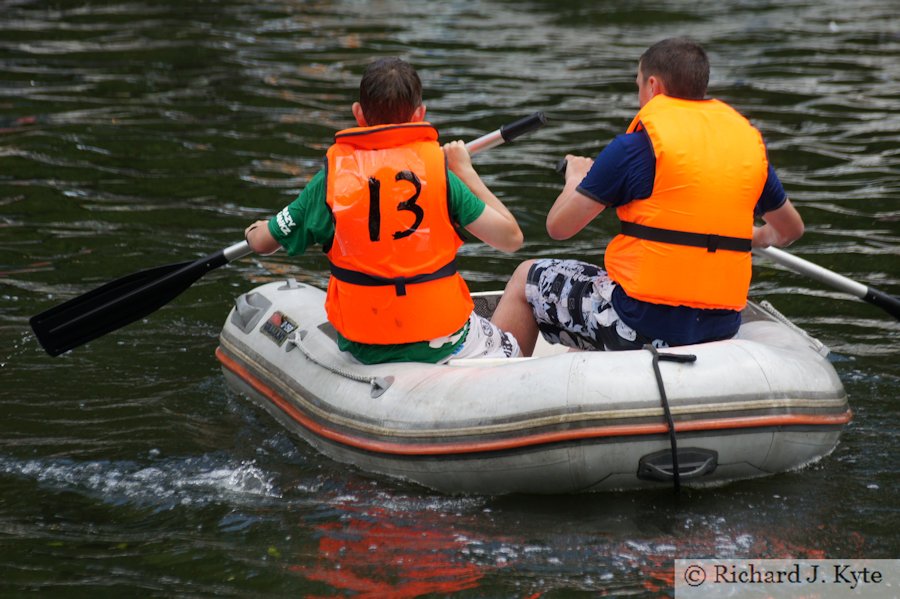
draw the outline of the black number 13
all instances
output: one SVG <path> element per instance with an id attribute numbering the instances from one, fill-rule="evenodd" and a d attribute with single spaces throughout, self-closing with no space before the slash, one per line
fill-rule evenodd
<path id="1" fill-rule="evenodd" d="M 400 239 L 408 236 L 415 232 L 421 224 L 424 217 L 424 210 L 416 203 L 421 193 L 421 183 L 418 177 L 412 172 L 407 170 L 396 173 L 395 181 L 408 181 L 414 186 L 415 190 L 414 194 L 406 200 L 397 204 L 397 211 L 411 211 L 415 216 L 415 221 L 410 227 L 403 231 L 397 231 L 392 234 L 394 239 Z M 369 221 L 368 225 L 370 242 L 380 241 L 380 226 L 381 222 L 380 205 L 380 193 L 381 181 L 374 177 L 368 179 L 369 195 Z"/>

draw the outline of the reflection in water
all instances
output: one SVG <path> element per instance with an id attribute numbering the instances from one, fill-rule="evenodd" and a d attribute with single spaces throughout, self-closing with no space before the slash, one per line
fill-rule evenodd
<path id="1" fill-rule="evenodd" d="M 390 597 L 398 599 L 418 597 L 428 594 L 448 594 L 474 588 L 489 569 L 471 560 L 472 548 L 482 544 L 459 532 L 446 530 L 442 518 L 430 511 L 404 514 L 376 507 L 362 513 L 351 505 L 344 505 L 345 512 L 340 521 L 315 525 L 315 533 L 318 538 L 317 556 L 312 564 L 293 565 L 288 568 L 307 580 L 325 584 L 327 588 L 352 593 L 356 597 L 371 599 Z"/>
<path id="2" fill-rule="evenodd" d="M 894 557 L 896 553 L 900 372 L 896 358 L 900 327 L 872 307 L 761 261 L 755 268 L 752 295 L 768 301 L 830 346 L 856 416 L 833 455 L 804 471 L 672 497 L 670 492 L 549 498 L 442 497 L 396 481 L 373 480 L 318 455 L 226 390 L 211 350 L 233 298 L 261 281 L 290 275 L 322 287 L 329 273 L 321 253 L 248 259 L 212 273 L 152 317 L 53 361 L 43 354 L 26 326 L 28 316 L 126 273 L 204 255 L 238 241 L 246 223 L 270 215 L 289 202 L 319 168 L 333 132 L 351 124 L 350 109 L 362 70 L 372 57 L 399 54 L 416 65 L 424 80 L 429 116 L 445 139 L 470 139 L 535 110 L 545 110 L 551 123 L 535 134 L 476 156 L 479 171 L 518 216 L 528 239 L 521 255 L 508 256 L 469 242 L 460 254 L 461 269 L 475 291 L 499 288 L 523 256 L 582 256 L 597 260 L 616 219 L 605 219 L 562 246 L 548 239 L 542 221 L 561 184 L 552 167 L 566 152 L 593 155 L 626 126 L 637 109 L 634 79 L 637 58 L 649 42 L 674 34 L 691 34 L 708 48 L 713 64 L 711 92 L 745 112 L 766 136 L 771 159 L 809 228 L 792 253 L 897 295 L 900 291 L 899 39 L 895 1 L 674 2 L 483 1 L 413 2 L 177 1 L 52 4 L 19 0 L 4 3 L 0 31 L 0 317 L 2 397 L 0 529 L 11 542 L 0 546 L 3 592 L 131 594 L 137 588 L 164 595 L 526 596 L 580 593 L 655 597 L 670 592 L 675 557 Z"/>

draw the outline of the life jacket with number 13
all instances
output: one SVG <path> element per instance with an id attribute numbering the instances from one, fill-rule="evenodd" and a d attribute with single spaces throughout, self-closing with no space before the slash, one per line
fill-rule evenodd
<path id="1" fill-rule="evenodd" d="M 425 341 L 451 335 L 464 325 L 474 307 L 468 288 L 456 269 L 455 258 L 462 241 L 450 217 L 446 159 L 438 141 L 438 132 L 427 122 L 352 128 L 338 132 L 326 155 L 327 165 L 326 200 L 334 218 L 335 232 L 330 246 L 324 249 L 332 267 L 325 305 L 329 320 L 345 338 L 359 343 L 392 344 Z"/>
<path id="2" fill-rule="evenodd" d="M 751 275 L 751 242 L 755 207 L 766 181 L 768 169 L 765 147 L 760 133 L 741 115 L 726 104 L 717 100 L 686 100 L 660 95 L 654 97 L 641 109 L 628 128 L 628 134 L 643 129 L 650 138 L 656 160 L 655 180 L 650 197 L 632 201 L 618 208 L 617 213 L 622 223 L 622 232 L 609 243 L 605 255 L 605 267 L 611 277 L 630 297 L 651 303 L 707 309 L 741 310 L 746 303 Z"/>

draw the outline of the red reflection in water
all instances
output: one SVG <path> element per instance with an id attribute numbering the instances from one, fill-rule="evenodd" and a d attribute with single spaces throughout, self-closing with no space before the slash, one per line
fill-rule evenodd
<path id="1" fill-rule="evenodd" d="M 403 516 L 384 510 L 370 510 L 365 513 L 340 522 L 329 522 L 315 526 L 320 535 L 318 557 L 312 566 L 293 565 L 289 569 L 313 581 L 324 583 L 336 590 L 353 593 L 353 597 L 361 599 L 399 599 L 416 597 L 426 594 L 445 594 L 475 588 L 485 572 L 485 568 L 466 559 L 464 551 L 472 542 L 466 535 L 450 530 L 442 530 L 448 523 L 417 512 L 415 523 L 402 521 Z"/>
<path id="2" fill-rule="evenodd" d="M 490 582 L 483 579 L 503 567 L 508 581 L 510 576 L 519 578 L 522 597 L 537 599 L 550 592 L 571 590 L 592 591 L 601 596 L 613 596 L 625 588 L 645 592 L 648 596 L 671 597 L 675 587 L 675 558 L 786 559 L 822 559 L 841 557 L 856 558 L 865 555 L 865 539 L 854 531 L 843 535 L 844 547 L 840 556 L 831 554 L 835 532 L 823 523 L 812 545 L 808 530 L 783 527 L 769 536 L 700 526 L 678 538 L 668 534 L 651 538 L 637 534 L 600 535 L 595 538 L 574 532 L 553 537 L 554 542 L 530 552 L 523 550 L 524 540 L 485 531 L 485 522 L 462 524 L 460 518 L 441 511 L 420 510 L 400 511 L 377 507 L 355 508 L 344 506 L 342 519 L 314 525 L 318 538 L 317 556 L 309 562 L 288 567 L 291 571 L 324 587 L 321 596 L 350 596 L 363 599 L 400 599 L 431 595 L 448 595 L 503 582 L 495 577 Z M 507 547 L 518 548 L 508 560 L 510 553 L 499 550 Z"/>

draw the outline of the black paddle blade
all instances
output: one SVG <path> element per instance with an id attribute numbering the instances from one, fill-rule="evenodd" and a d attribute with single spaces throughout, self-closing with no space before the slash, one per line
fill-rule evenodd
<path id="1" fill-rule="evenodd" d="M 30 324 L 42 347 L 52 356 L 56 356 L 149 315 L 179 295 L 205 274 L 227 262 L 221 251 L 198 260 L 172 264 L 148 269 L 117 279 L 87 293 L 67 301 L 31 318 Z"/>

